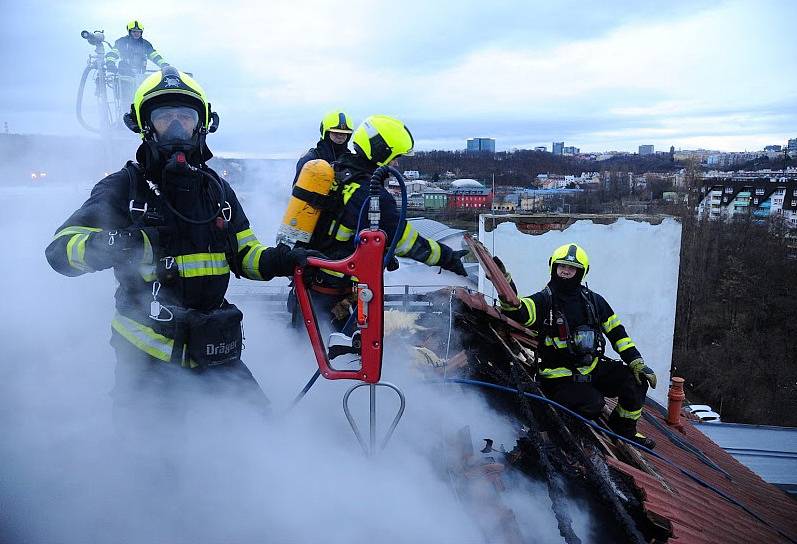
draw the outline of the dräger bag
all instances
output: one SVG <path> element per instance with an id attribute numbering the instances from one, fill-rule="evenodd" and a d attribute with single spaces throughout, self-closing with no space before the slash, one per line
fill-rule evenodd
<path id="1" fill-rule="evenodd" d="M 234 362 L 240 359 L 243 345 L 243 340 L 241 323 L 244 315 L 236 306 L 225 301 L 222 307 L 211 311 L 187 310 L 181 317 L 182 325 L 185 329 L 185 338 L 186 352 L 188 357 L 203 367 L 220 365 Z"/>

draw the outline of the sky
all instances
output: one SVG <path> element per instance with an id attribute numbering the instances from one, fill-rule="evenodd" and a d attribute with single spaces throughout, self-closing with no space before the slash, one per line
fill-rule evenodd
<path id="1" fill-rule="evenodd" d="M 127 20 L 141 19 L 145 35 L 170 63 L 195 75 L 221 118 L 221 129 L 208 140 L 216 154 L 280 158 L 295 158 L 316 141 L 320 119 L 328 110 L 343 108 L 357 121 L 377 112 L 401 118 L 414 134 L 418 149 L 463 149 L 467 138 L 477 136 L 495 137 L 497 149 L 528 148 L 561 140 L 584 151 L 635 150 L 642 144 L 654 144 L 658 150 L 707 148 L 728 151 L 756 150 L 797 137 L 797 35 L 793 30 L 797 4 L 790 0 L 737 1 L 709 0 L 674 2 L 496 1 L 492 2 L 408 0 L 402 3 L 356 0 L 347 3 L 300 0 L 290 2 L 194 1 L 188 9 L 184 3 L 143 0 L 136 2 L 11 2 L 3 0 L 4 28 L 0 41 L 0 122 L 7 122 L 10 132 L 88 135 L 77 123 L 73 110 L 80 73 L 92 48 L 79 36 L 81 30 L 103 29 L 111 41 L 124 34 Z"/>

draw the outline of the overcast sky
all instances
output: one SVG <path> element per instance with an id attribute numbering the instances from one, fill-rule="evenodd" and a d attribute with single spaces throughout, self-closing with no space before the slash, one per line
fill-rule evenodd
<path id="1" fill-rule="evenodd" d="M 387 113 L 403 119 L 413 132 L 419 149 L 461 149 L 469 136 L 496 137 L 498 150 L 563 142 L 586 151 L 636 150 L 638 146 L 753 150 L 797 136 L 797 3 L 791 0 L 650 2 L 642 1 L 485 1 L 409 0 L 382 3 L 378 0 L 261 2 L 140 0 L 122 2 L 81 0 L 17 2 L 2 0 L 3 30 L 0 36 L 0 122 L 7 121 L 11 132 L 85 135 L 74 116 L 75 91 L 91 47 L 79 36 L 80 30 L 104 29 L 111 42 L 125 33 L 125 23 L 135 17 L 145 24 L 144 34 L 172 65 L 195 74 L 221 118 L 221 129 L 208 140 L 216 154 L 238 153 L 266 157 L 295 157 L 315 142 L 321 115 L 329 109 L 344 108 L 358 121 L 372 113 Z"/>

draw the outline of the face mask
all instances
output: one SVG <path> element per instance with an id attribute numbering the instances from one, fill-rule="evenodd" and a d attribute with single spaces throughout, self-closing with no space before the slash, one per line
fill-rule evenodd
<path id="1" fill-rule="evenodd" d="M 197 111 L 192 108 L 185 106 L 162 106 L 153 110 L 150 115 L 152 125 L 155 131 L 158 142 L 165 143 L 190 143 L 197 128 L 199 120 L 199 115 Z"/>

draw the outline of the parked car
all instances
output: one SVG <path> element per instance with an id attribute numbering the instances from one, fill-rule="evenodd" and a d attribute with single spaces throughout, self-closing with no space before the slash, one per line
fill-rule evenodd
<path id="1" fill-rule="evenodd" d="M 698 418 L 701 423 L 721 423 L 721 418 L 720 414 L 716 412 L 708 405 L 695 404 L 697 405 L 687 405 L 682 409 L 686 412 L 691 413 Z"/>

